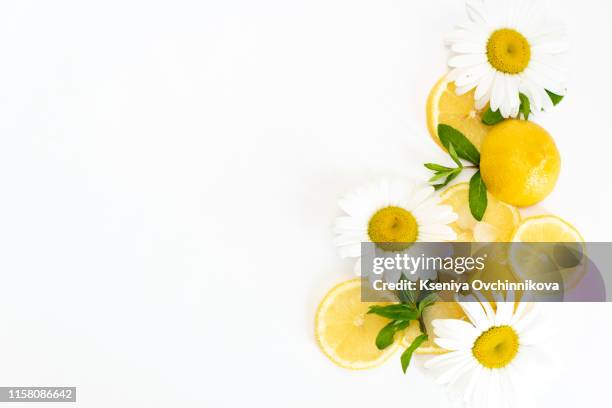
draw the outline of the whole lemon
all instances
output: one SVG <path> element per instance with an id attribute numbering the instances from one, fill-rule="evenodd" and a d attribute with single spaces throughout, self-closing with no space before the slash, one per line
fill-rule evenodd
<path id="1" fill-rule="evenodd" d="M 554 189 L 560 170 L 560 156 L 554 141 L 547 131 L 537 124 L 524 120 L 506 120 L 494 126 L 485 138 L 481 147 L 481 156 L 480 169 L 482 178 L 489 192 L 499 200 L 520 207 L 530 206 L 543 200 Z"/>

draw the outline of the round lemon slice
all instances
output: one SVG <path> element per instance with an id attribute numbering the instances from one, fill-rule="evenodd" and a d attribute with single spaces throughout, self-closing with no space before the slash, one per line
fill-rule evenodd
<path id="1" fill-rule="evenodd" d="M 478 222 L 472 215 L 470 211 L 468 198 L 469 192 L 469 183 L 460 183 L 441 193 L 441 204 L 450 205 L 458 216 L 458 218 L 451 226 L 457 235 L 457 241 L 462 242 L 509 242 L 515 229 L 519 225 L 520 219 L 520 215 L 518 209 L 510 205 L 500 201 L 488 194 L 488 205 L 482 221 Z"/>
<path id="2" fill-rule="evenodd" d="M 510 266 L 513 272 L 519 279 L 539 281 L 546 280 L 554 274 L 560 274 L 566 290 L 573 288 L 586 273 L 586 264 L 583 260 L 586 253 L 586 246 L 582 237 L 576 228 L 561 218 L 551 215 L 531 217 L 524 219 L 516 230 L 512 238 L 513 242 L 547 243 L 541 246 L 511 245 L 508 254 Z"/>
<path id="3" fill-rule="evenodd" d="M 324 354 L 333 362 L 339 366 L 351 369 L 363 369 L 375 367 L 383 363 L 400 347 L 399 340 L 383 350 L 379 350 L 375 344 L 376 337 L 381 329 L 388 324 L 391 320 L 372 314 L 367 314 L 369 307 L 375 304 L 385 305 L 390 303 L 373 303 L 361 301 L 361 279 L 357 278 L 339 284 L 330 290 L 321 302 L 318 308 L 315 319 L 315 334 L 319 345 Z M 401 334 L 395 334 L 398 338 Z"/>
<path id="4" fill-rule="evenodd" d="M 427 114 L 427 124 L 430 135 L 438 145 L 442 146 L 437 132 L 438 124 L 444 124 L 449 125 L 463 133 L 476 147 L 479 151 L 483 140 L 488 133 L 491 127 L 482 123 L 482 116 L 487 107 L 479 111 L 475 106 L 474 95 L 475 89 L 463 95 L 457 95 L 455 92 L 455 87 L 454 83 L 448 81 L 446 77 L 442 77 L 434 86 L 430 92 L 427 102 L 426 112 Z"/>

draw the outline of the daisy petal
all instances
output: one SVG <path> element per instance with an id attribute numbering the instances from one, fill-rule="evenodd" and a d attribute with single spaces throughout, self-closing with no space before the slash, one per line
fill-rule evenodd
<path id="1" fill-rule="evenodd" d="M 492 111 L 496 111 L 500 109 L 500 107 L 503 102 L 505 95 L 505 78 L 503 73 L 496 71 L 493 81 L 491 98 L 490 101 Z"/>
<path id="2" fill-rule="evenodd" d="M 440 337 L 449 337 L 462 339 L 471 344 L 472 344 L 477 337 L 482 333 L 471 324 L 462 320 L 456 319 L 434 319 L 432 323 L 436 335 Z"/>
<path id="3" fill-rule="evenodd" d="M 495 74 L 495 72 L 489 65 L 486 72 L 481 79 L 480 83 L 478 85 L 474 96 L 476 100 L 480 99 L 486 95 L 490 93 L 490 92 Z"/>
<path id="4" fill-rule="evenodd" d="M 338 249 L 339 256 L 342 258 L 354 257 L 358 257 L 361 256 L 361 245 L 360 243 L 356 243 L 354 244 L 348 245 L 340 247 Z"/>
<path id="5" fill-rule="evenodd" d="M 452 44 L 451 49 L 454 52 L 458 54 L 483 54 L 487 51 L 484 43 L 473 42 L 467 41 L 459 41 Z"/>
<path id="6" fill-rule="evenodd" d="M 467 296 L 465 299 L 469 301 L 458 302 L 470 320 L 479 330 L 483 331 L 487 329 L 493 325 L 493 321 L 489 320 L 483 308 L 480 303 L 475 300 L 473 296 Z"/>
<path id="7" fill-rule="evenodd" d="M 429 369 L 438 368 L 444 368 L 451 364 L 453 364 L 457 361 L 461 360 L 467 354 L 463 351 L 454 351 L 446 353 L 431 358 L 424 363 L 424 367 Z"/>
<path id="8" fill-rule="evenodd" d="M 487 61 L 485 54 L 462 54 L 452 57 L 448 62 L 449 67 L 458 68 L 472 66 L 484 63 Z"/>

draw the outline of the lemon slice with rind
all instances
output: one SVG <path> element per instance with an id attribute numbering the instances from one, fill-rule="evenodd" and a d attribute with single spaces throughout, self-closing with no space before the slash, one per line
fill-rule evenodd
<path id="1" fill-rule="evenodd" d="M 586 262 L 585 264 L 586 247 L 584 240 L 576 228 L 566 221 L 554 215 L 544 215 L 531 217 L 524 219 L 516 230 L 512 238 L 512 242 L 527 243 L 546 243 L 541 246 L 517 245 L 510 245 L 508 256 L 510 266 L 513 272 L 519 279 L 539 281 L 545 280 L 555 274 L 559 274 L 566 290 L 573 288 L 586 273 Z"/>
<path id="2" fill-rule="evenodd" d="M 316 338 L 321 349 L 326 356 L 338 366 L 350 369 L 365 369 L 375 367 L 383 363 L 400 347 L 399 340 L 383 350 L 379 350 L 375 344 L 376 337 L 381 329 L 388 324 L 390 320 L 374 314 L 367 314 L 369 307 L 375 304 L 386 305 L 390 303 L 374 303 L 361 301 L 361 279 L 357 278 L 340 283 L 329 291 L 319 305 L 315 319 L 315 330 Z M 396 338 L 399 339 L 400 334 L 396 334 Z"/>
<path id="3" fill-rule="evenodd" d="M 486 108 L 482 110 L 478 110 L 475 106 L 474 95 L 475 90 L 472 90 L 463 95 L 457 95 L 455 92 L 455 87 L 454 83 L 448 81 L 446 77 L 442 77 L 434 86 L 430 92 L 427 102 L 427 124 L 430 135 L 438 145 L 442 147 L 437 130 L 439 124 L 446 124 L 458 130 L 466 136 L 476 147 L 479 151 L 483 140 L 490 130 L 490 126 L 485 125 L 482 121 L 482 116 Z"/>

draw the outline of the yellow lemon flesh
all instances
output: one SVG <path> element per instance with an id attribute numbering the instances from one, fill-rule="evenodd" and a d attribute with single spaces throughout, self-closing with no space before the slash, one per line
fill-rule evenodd
<path id="1" fill-rule="evenodd" d="M 513 206 L 504 203 L 496 199 L 488 193 L 488 205 L 482 221 L 478 222 L 472 215 L 470 211 L 468 198 L 469 190 L 469 183 L 460 183 L 441 193 L 441 204 L 450 205 L 458 216 L 458 219 L 450 225 L 457 235 L 457 242 L 509 242 L 515 229 L 518 225 L 520 221 L 520 216 L 518 210 Z"/>
<path id="2" fill-rule="evenodd" d="M 398 341 L 383 350 L 379 350 L 374 343 L 379 331 L 391 320 L 372 314 L 367 314 L 370 306 L 376 304 L 384 305 L 389 303 L 370 303 L 361 301 L 361 279 L 357 278 L 341 283 L 329 291 L 318 307 L 315 319 L 315 334 L 321 349 L 330 360 L 339 366 L 351 369 L 364 369 L 378 366 L 390 357 L 399 347 Z"/>
<path id="3" fill-rule="evenodd" d="M 461 95 L 455 94 L 455 85 L 444 77 L 437 82 L 430 92 L 427 103 L 427 122 L 429 133 L 436 143 L 442 147 L 437 130 L 439 124 L 446 124 L 458 130 L 466 136 L 479 150 L 483 140 L 490 130 L 490 127 L 482 123 L 482 115 L 486 109 L 480 110 L 476 109 L 475 105 L 474 96 L 475 89 Z"/>
<path id="4" fill-rule="evenodd" d="M 560 156 L 552 137 L 541 127 L 535 123 L 523 120 L 506 120 L 493 127 L 483 142 L 481 149 L 480 171 L 488 192 L 501 201 L 520 207 L 530 206 L 539 202 L 551 193 L 556 183 L 560 170 Z"/>
<path id="5" fill-rule="evenodd" d="M 438 302 L 426 308 L 423 312 L 423 319 L 428 336 L 428 339 L 414 352 L 418 354 L 441 354 L 448 351 L 436 345 L 434 341 L 435 335 L 432 321 L 436 319 L 462 319 L 467 320 L 467 317 L 458 303 L 454 302 Z M 422 334 L 418 321 L 413 321 L 410 326 L 406 329 L 401 342 L 402 347 L 408 347 L 416 337 Z"/>
<path id="6" fill-rule="evenodd" d="M 517 242 L 584 242 L 583 238 L 576 228 L 566 221 L 559 217 L 552 215 L 541 215 L 527 218 L 523 220 L 513 236 L 512 241 Z"/>
<path id="7" fill-rule="evenodd" d="M 528 242 L 551 243 L 550 245 L 536 247 L 515 245 L 510 247 L 509 256 L 510 265 L 514 274 L 521 279 L 530 279 L 535 281 L 544 280 L 548 277 L 544 272 L 549 269 L 559 273 L 563 281 L 564 289 L 569 290 L 576 286 L 586 272 L 586 264 L 581 261 L 586 253 L 586 246 L 582 237 L 576 228 L 566 221 L 554 215 L 544 215 L 531 217 L 524 219 L 516 230 L 512 238 L 512 242 Z M 569 258 L 574 258 L 575 262 L 567 262 Z M 565 245 L 554 243 L 567 243 Z"/>

